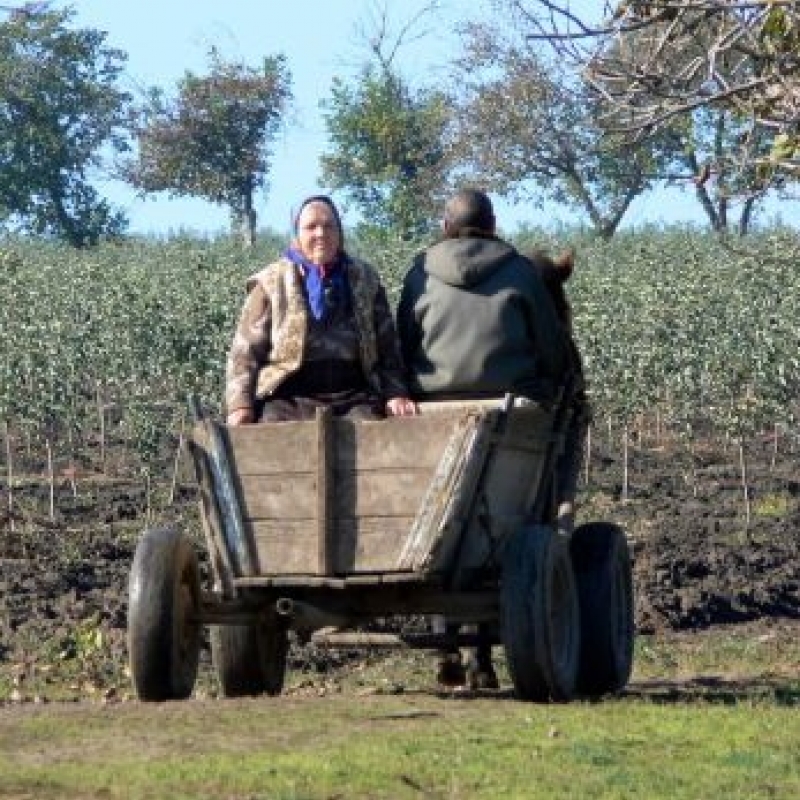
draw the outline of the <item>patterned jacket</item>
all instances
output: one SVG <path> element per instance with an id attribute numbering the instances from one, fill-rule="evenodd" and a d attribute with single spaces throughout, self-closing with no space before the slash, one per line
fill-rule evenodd
<path id="1" fill-rule="evenodd" d="M 286 258 L 281 258 L 249 278 L 247 282 L 248 295 L 239 319 L 227 360 L 225 401 L 227 413 L 242 408 L 252 408 L 256 400 L 270 396 L 284 380 L 299 369 L 303 362 L 308 334 L 310 314 L 301 270 Z M 407 395 L 397 334 L 385 291 L 374 268 L 364 262 L 350 258 L 346 266 L 354 318 L 359 337 L 360 360 L 369 384 L 376 393 L 386 399 Z"/>

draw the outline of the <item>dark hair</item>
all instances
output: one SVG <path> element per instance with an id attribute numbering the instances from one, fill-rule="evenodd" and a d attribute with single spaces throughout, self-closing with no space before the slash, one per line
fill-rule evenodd
<path id="1" fill-rule="evenodd" d="M 444 217 L 447 228 L 446 235 L 453 238 L 466 233 L 480 233 L 484 235 L 493 235 L 495 230 L 495 218 L 491 200 L 485 192 L 477 189 L 466 188 L 458 191 L 447 200 L 445 207 Z"/>
<path id="2" fill-rule="evenodd" d="M 329 207 L 337 225 L 341 243 L 343 248 L 344 232 L 342 222 L 339 212 L 331 197 L 327 195 L 320 194 L 318 195 L 312 195 L 307 197 L 301 202 L 294 215 L 292 223 L 293 232 L 297 235 L 300 215 L 307 206 L 313 203 L 321 203 Z"/>

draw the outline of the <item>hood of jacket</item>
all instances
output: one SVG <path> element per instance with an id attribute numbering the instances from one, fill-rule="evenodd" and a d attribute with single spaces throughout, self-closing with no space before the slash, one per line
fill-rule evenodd
<path id="1" fill-rule="evenodd" d="M 511 259 L 517 257 L 518 251 L 511 245 L 497 238 L 464 237 L 453 239 L 446 239 L 434 245 L 427 250 L 424 257 L 424 267 L 427 272 L 447 284 L 459 287 L 468 287 L 481 283 L 487 279 Z"/>

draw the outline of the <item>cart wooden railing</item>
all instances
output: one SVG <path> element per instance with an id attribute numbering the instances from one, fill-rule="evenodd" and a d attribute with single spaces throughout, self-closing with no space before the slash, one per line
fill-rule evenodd
<path id="1" fill-rule="evenodd" d="M 548 454 L 559 446 L 551 413 L 535 404 L 516 405 L 499 400 L 464 403 L 428 403 L 417 417 L 368 422 L 333 417 L 327 409 L 319 412 L 314 422 L 269 423 L 230 428 L 200 415 L 191 438 L 207 533 L 218 565 L 233 576 L 233 584 L 253 585 L 260 576 L 344 576 L 412 573 L 420 578 L 448 573 L 452 576 L 480 568 L 532 512 Z"/>

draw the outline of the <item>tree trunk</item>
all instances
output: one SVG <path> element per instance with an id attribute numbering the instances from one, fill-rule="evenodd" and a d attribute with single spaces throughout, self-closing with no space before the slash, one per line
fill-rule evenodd
<path id="1" fill-rule="evenodd" d="M 71 246 L 77 249 L 81 249 L 94 242 L 88 240 L 85 232 L 79 229 L 75 222 L 69 215 L 65 207 L 63 195 L 59 187 L 52 187 L 50 191 L 56 218 L 60 227 L 61 234 Z"/>
<path id="2" fill-rule="evenodd" d="M 573 170 L 570 176 L 572 187 L 578 197 L 578 201 L 583 207 L 589 217 L 593 227 L 593 232 L 602 239 L 608 241 L 613 237 L 633 199 L 643 191 L 642 186 L 630 187 L 615 207 L 607 214 L 603 214 L 592 196 L 591 192 L 577 172 Z"/>
<path id="3" fill-rule="evenodd" d="M 239 186 L 239 195 L 230 204 L 231 226 L 231 233 L 240 237 L 245 249 L 249 249 L 255 244 L 256 236 L 256 226 L 257 216 L 254 208 L 253 197 L 254 191 L 251 185 Z"/>
<path id="4" fill-rule="evenodd" d="M 725 134 L 727 122 L 727 114 L 726 110 L 719 110 L 715 124 L 714 149 L 715 158 L 719 171 L 717 183 L 717 214 L 719 222 L 718 232 L 726 234 L 729 228 L 728 213 L 730 205 L 729 197 L 730 197 L 726 171 L 721 167 L 725 162 Z"/>
<path id="5" fill-rule="evenodd" d="M 246 248 L 250 248 L 254 246 L 256 241 L 256 211 L 251 207 L 246 213 L 243 220 L 243 225 L 242 229 L 243 241 Z"/>
<path id="6" fill-rule="evenodd" d="M 722 225 L 713 202 L 707 190 L 702 186 L 696 187 L 696 195 L 708 218 L 713 231 L 720 232 L 722 229 Z"/>
<path id="7" fill-rule="evenodd" d="M 727 232 L 729 227 L 728 222 L 728 217 L 729 201 L 727 196 L 720 196 L 724 190 L 721 186 L 718 195 L 718 215 L 720 227 L 719 228 L 719 232 Z"/>
<path id="8" fill-rule="evenodd" d="M 749 197 L 745 202 L 741 214 L 738 226 L 738 233 L 741 237 L 746 236 L 749 232 L 755 208 L 756 201 L 756 197 Z"/>
<path id="9" fill-rule="evenodd" d="M 696 196 L 707 216 L 713 230 L 719 232 L 720 230 L 720 220 L 713 202 L 704 182 L 695 182 L 695 190 Z M 686 161 L 693 175 L 698 176 L 701 172 L 701 167 L 695 151 L 690 151 L 686 157 Z"/>
<path id="10" fill-rule="evenodd" d="M 240 216 L 240 232 L 242 236 L 244 246 L 248 249 L 254 246 L 256 239 L 256 223 L 257 217 L 253 202 L 253 191 L 250 186 L 243 192 L 242 201 L 242 208 Z"/>
<path id="11" fill-rule="evenodd" d="M 642 191 L 641 187 L 630 187 L 623 198 L 621 198 L 616 207 L 609 214 L 605 219 L 600 230 L 600 236 L 605 240 L 610 240 L 616 232 L 625 214 L 633 201 Z"/>

